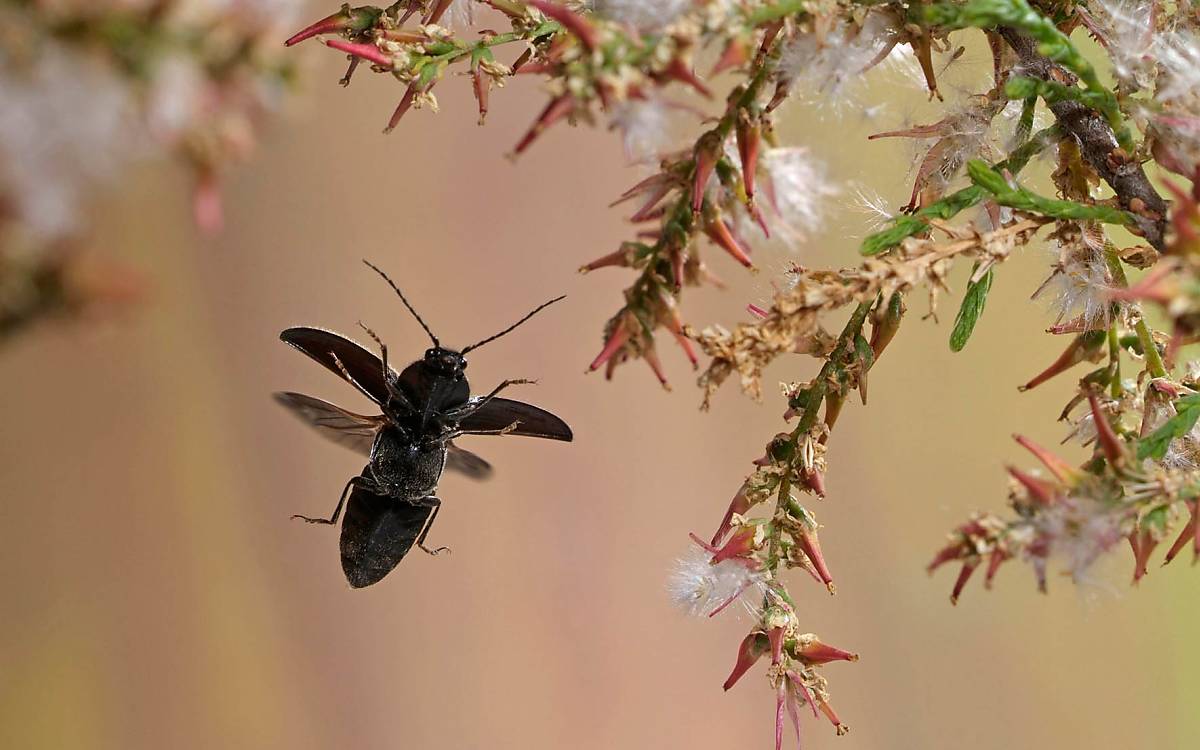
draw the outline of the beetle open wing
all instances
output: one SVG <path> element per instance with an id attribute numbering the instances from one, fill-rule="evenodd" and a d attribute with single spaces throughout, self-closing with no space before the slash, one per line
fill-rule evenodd
<path id="1" fill-rule="evenodd" d="M 551 413 L 533 405 L 510 399 L 495 397 L 460 422 L 459 429 L 466 433 L 484 433 L 502 430 L 517 422 L 517 427 L 508 434 L 536 437 L 555 440 L 570 441 L 574 438 L 571 429 L 562 419 Z"/>
<path id="2" fill-rule="evenodd" d="M 274 394 L 275 400 L 327 438 L 364 456 L 369 456 L 377 433 L 386 421 L 381 415 L 374 417 L 356 414 L 317 398 L 293 392 L 279 392 Z"/>
<path id="3" fill-rule="evenodd" d="M 494 471 L 492 465 L 487 461 L 471 451 L 458 447 L 451 442 L 446 444 L 447 450 L 447 457 L 445 468 L 460 473 L 472 479 L 483 480 L 490 478 Z"/>
<path id="4" fill-rule="evenodd" d="M 340 547 L 343 571 L 350 585 L 355 588 L 362 588 L 378 582 L 394 569 L 411 549 L 428 522 L 434 508 L 378 495 L 360 486 L 355 486 L 349 498 L 341 530 Z"/>
<path id="5" fill-rule="evenodd" d="M 380 358 L 357 343 L 337 333 L 313 327 L 292 327 L 284 330 L 280 335 L 281 340 L 304 353 L 340 377 L 343 373 L 337 364 L 338 360 L 359 385 L 366 395 L 377 403 L 385 403 L 389 395 L 384 376 L 382 362 Z"/>

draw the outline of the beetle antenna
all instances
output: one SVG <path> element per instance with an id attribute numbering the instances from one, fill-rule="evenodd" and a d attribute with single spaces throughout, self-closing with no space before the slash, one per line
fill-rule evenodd
<path id="1" fill-rule="evenodd" d="M 440 347 L 440 343 L 438 339 L 432 332 L 428 326 L 405 297 L 403 293 L 396 284 L 386 273 L 366 259 L 363 259 L 364 264 L 373 270 L 385 280 L 397 294 L 407 308 L 431 339 L 435 347 Z"/>
<path id="2" fill-rule="evenodd" d="M 549 306 L 565 298 L 566 294 L 550 300 L 540 305 L 512 325 L 498 333 L 479 342 L 466 347 L 461 350 L 461 354 L 465 355 L 467 353 L 501 337 L 512 331 L 531 318 L 537 313 Z"/>

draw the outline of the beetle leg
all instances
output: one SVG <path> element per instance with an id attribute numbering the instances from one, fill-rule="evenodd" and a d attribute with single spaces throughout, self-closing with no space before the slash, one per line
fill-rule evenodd
<path id="1" fill-rule="evenodd" d="M 384 383 L 388 391 L 391 396 L 400 400 L 407 408 L 412 409 L 413 407 L 409 399 L 393 384 L 392 373 L 388 363 L 388 351 L 387 347 L 373 330 L 360 321 L 357 323 L 375 342 L 380 347 Z"/>
<path id="2" fill-rule="evenodd" d="M 474 431 L 454 430 L 441 436 L 440 440 L 444 443 L 455 439 L 463 435 L 506 435 L 516 430 L 521 423 L 520 420 L 515 420 L 510 424 L 503 428 L 495 430 L 479 431 Z"/>
<path id="3" fill-rule="evenodd" d="M 370 392 L 351 375 L 339 357 L 334 353 L 330 351 L 330 355 L 336 367 L 344 379 L 373 401 L 378 402 L 376 398 L 370 394 Z"/>
<path id="4" fill-rule="evenodd" d="M 381 357 L 385 382 L 389 380 L 388 376 L 389 372 L 387 347 L 373 330 L 360 321 L 357 323 L 375 342 L 379 346 L 381 353 Z"/>
<path id="5" fill-rule="evenodd" d="M 439 498 L 430 496 L 417 501 L 421 504 L 429 505 L 433 507 L 433 511 L 417 539 L 416 543 L 418 547 L 428 554 L 435 556 L 443 552 L 451 552 L 449 547 L 443 546 L 431 549 L 425 546 L 424 542 L 440 510 L 441 502 Z"/>
<path id="6" fill-rule="evenodd" d="M 359 483 L 362 477 L 353 477 L 346 485 L 342 492 L 337 505 L 332 515 L 329 519 L 307 517 L 303 515 L 297 514 L 292 515 L 290 519 L 302 519 L 309 523 L 329 525 L 336 524 L 344 505 L 346 499 L 352 487 Z"/>
<path id="7" fill-rule="evenodd" d="M 510 386 L 522 384 L 536 384 L 537 380 L 527 379 L 513 379 L 503 381 L 485 396 L 476 401 L 469 402 L 458 410 L 447 413 L 452 418 L 458 420 L 466 418 L 480 409 L 492 400 L 502 391 Z"/>

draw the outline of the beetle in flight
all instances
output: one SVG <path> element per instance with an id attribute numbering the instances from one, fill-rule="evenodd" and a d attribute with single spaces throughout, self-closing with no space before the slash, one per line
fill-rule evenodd
<path id="1" fill-rule="evenodd" d="M 509 386 L 533 381 L 505 380 L 485 396 L 472 396 L 465 374 L 467 353 L 506 334 L 563 296 L 544 303 L 501 332 L 459 350 L 444 348 L 393 281 L 380 268 L 363 261 L 390 285 L 432 341 L 433 347 L 399 373 L 389 367 L 387 348 L 369 327 L 361 326 L 381 349 L 378 357 L 357 343 L 334 332 L 308 326 L 285 329 L 279 337 L 350 383 L 381 409 L 378 416 L 359 415 L 314 397 L 292 392 L 275 393 L 275 400 L 327 437 L 362 454 L 370 459 L 360 475 L 350 479 L 329 519 L 295 516 L 311 523 L 336 524 L 345 504 L 340 541 L 341 564 L 349 584 L 356 589 L 374 584 L 393 570 L 414 544 L 434 555 L 446 548 L 428 549 L 424 543 L 442 502 L 435 494 L 443 469 L 448 468 L 479 480 L 489 477 L 493 467 L 485 460 L 452 442 L 463 435 L 521 435 L 563 441 L 572 441 L 572 431 L 561 418 L 530 404 L 499 397 L 499 393 Z"/>

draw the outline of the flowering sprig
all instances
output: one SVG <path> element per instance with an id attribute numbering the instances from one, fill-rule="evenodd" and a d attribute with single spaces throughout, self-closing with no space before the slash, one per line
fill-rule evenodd
<path id="1" fill-rule="evenodd" d="M 931 315 L 959 260 L 973 264 L 949 341 L 955 352 L 965 347 L 982 319 L 1001 264 L 1038 239 L 1058 250 L 1035 298 L 1052 300 L 1056 313 L 1047 331 L 1067 341 L 1060 356 L 1021 387 L 1035 388 L 1085 362 L 1099 366 L 1084 375 L 1063 412 L 1074 436 L 1097 448 L 1079 469 L 1020 437 L 1052 474 L 1046 479 L 1013 467 L 1015 519 L 980 514 L 959 528 L 934 563 L 961 562 L 954 599 L 984 561 L 989 583 L 1005 560 L 1025 558 L 1044 582 L 1050 558 L 1062 555 L 1078 580 L 1097 557 L 1128 538 L 1140 578 L 1154 547 L 1182 521 L 1169 560 L 1197 537 L 1197 365 L 1176 376 L 1180 349 L 1200 339 L 1200 193 L 1174 189 L 1174 208 L 1158 193 L 1149 164 L 1190 177 L 1200 162 L 1197 19 L 1183 4 L 1169 13 L 1155 0 L 1097 0 L 1063 3 L 1046 0 L 938 0 L 917 4 L 746 0 L 681 0 L 653 3 L 490 0 L 487 4 L 507 17 L 512 31 L 470 38 L 437 25 L 448 4 L 403 0 L 388 8 L 346 8 L 296 35 L 337 34 L 328 43 L 407 86 L 397 115 L 433 102 L 432 89 L 454 65 L 468 66 L 483 116 L 487 91 L 511 73 L 543 76 L 549 99 L 513 151 L 520 154 L 551 126 L 606 117 L 624 134 L 628 154 L 644 156 L 648 132 L 661 128 L 663 110 L 692 111 L 698 106 L 666 99 L 686 94 L 715 99 L 717 72 L 733 77 L 718 110 L 681 147 L 653 146 L 657 169 L 620 196 L 637 228 L 634 237 L 580 269 L 627 268 L 636 273 L 589 369 L 612 373 L 621 363 L 640 358 L 667 385 L 655 344 L 664 328 L 698 369 L 698 347 L 709 359 L 698 380 L 707 406 L 722 383 L 736 375 L 745 394 L 762 399 L 764 367 L 787 354 L 804 354 L 822 363 L 813 379 L 784 387 L 791 429 L 775 436 L 730 503 L 716 533 L 682 563 L 672 585 L 677 599 L 692 613 L 716 615 L 740 601 L 756 619 L 740 646 L 727 689 L 769 652 L 768 677 L 776 691 L 776 742 L 803 704 L 824 711 L 842 732 L 817 666 L 854 655 L 825 646 L 804 631 L 782 571 L 802 567 L 832 591 L 832 576 L 816 536 L 816 518 L 799 497 L 824 496 L 828 443 L 840 413 L 854 391 L 866 402 L 869 373 L 895 336 L 912 293 L 927 292 Z M 958 59 L 957 35 L 983 33 L 992 54 L 989 88 L 949 105 L 939 120 L 877 132 L 871 139 L 906 138 L 921 144 L 907 204 L 862 242 L 860 266 L 833 270 L 793 266 L 768 307 L 748 306 L 754 318 L 733 328 L 688 326 L 681 311 L 683 288 L 720 283 L 700 256 L 704 238 L 743 267 L 754 268 L 755 245 L 769 236 L 801 241 L 816 226 L 821 202 L 837 192 L 807 149 L 779 144 L 774 121 L 782 101 L 846 103 L 846 83 L 885 61 L 912 60 L 930 97 L 941 101 L 939 58 Z M 1115 92 L 1072 38 L 1081 26 L 1105 46 L 1118 81 Z M 506 43 L 519 49 L 511 63 L 480 72 L 483 58 Z M 1033 187 L 1034 158 L 1051 163 L 1055 195 Z M 1172 324 L 1170 337 L 1153 329 L 1141 304 L 1160 304 Z M 709 77 L 697 74 L 694 63 L 705 48 L 720 54 Z M 845 315 L 840 335 L 827 333 L 828 319 Z M 1130 284 L 1128 270 L 1152 270 Z"/>
<path id="2" fill-rule="evenodd" d="M 798 706 L 809 704 L 815 717 L 819 709 L 841 735 L 848 730 L 830 704 L 826 679 L 816 670 L 820 665 L 836 660 L 857 661 L 859 655 L 823 644 L 815 635 L 803 632 L 796 611 L 796 602 L 780 573 L 789 568 L 802 568 L 834 594 L 835 586 L 819 542 L 816 518 L 798 499 L 798 492 L 824 499 L 825 443 L 845 399 L 851 390 L 866 391 L 866 375 L 876 355 L 862 333 L 874 303 L 858 304 L 834 344 L 819 375 L 807 385 L 793 387 L 792 401 L 803 405 L 799 422 L 791 432 L 781 433 L 770 441 L 756 468 L 737 491 L 710 542 L 691 537 L 712 559 L 683 561 L 673 580 L 674 595 L 685 607 L 715 587 L 692 571 L 705 562 L 714 569 L 733 562 L 742 567 L 745 584 L 726 587 L 727 593 L 710 615 L 714 615 L 749 592 L 761 595 L 762 605 L 748 605 L 757 620 L 738 648 L 734 669 L 723 686 L 728 691 L 766 652 L 772 655 L 767 675 L 776 691 L 776 748 L 781 747 L 786 713 L 799 737 Z M 896 323 L 886 315 L 874 326 L 880 353 Z M 752 509 L 775 498 L 773 512 L 769 517 L 752 517 Z M 884 308 L 900 309 L 899 295 L 894 302 L 878 303 Z M 822 404 L 825 408 L 823 421 L 819 420 Z"/>
<path id="3" fill-rule="evenodd" d="M 1200 484 L 1194 459 L 1200 446 L 1193 429 L 1200 414 L 1200 394 L 1168 381 L 1152 381 L 1144 397 L 1123 393 L 1121 399 L 1102 400 L 1096 389 L 1086 392 L 1090 410 L 1076 425 L 1076 435 L 1095 443 L 1095 456 L 1079 468 L 1020 435 L 1016 440 L 1034 454 L 1050 474 L 1047 478 L 1009 466 L 1012 483 L 1010 499 L 1015 516 L 1007 521 L 991 515 L 979 515 L 955 531 L 928 567 L 931 572 L 950 561 L 962 563 L 950 598 L 956 602 L 975 569 L 986 561 L 985 584 L 988 588 L 1001 565 L 1011 559 L 1026 559 L 1034 568 L 1040 590 L 1046 591 L 1048 564 L 1058 558 L 1074 581 L 1085 581 L 1094 562 L 1126 539 L 1133 553 L 1134 583 L 1146 575 L 1153 551 L 1182 519 L 1182 529 L 1166 554 L 1164 564 L 1169 563 L 1188 545 L 1200 557 L 1200 538 L 1195 521 Z M 1173 414 L 1153 430 L 1149 427 L 1169 413 Z M 1181 393 L 1191 394 L 1173 401 Z"/>
<path id="4" fill-rule="evenodd" d="M 0 120 L 0 303 L 7 316 L 0 339 L 47 315 L 104 308 L 110 300 L 104 285 L 79 284 L 77 279 L 92 276 L 99 263 L 79 260 L 86 242 L 83 204 L 90 189 L 112 178 L 125 164 L 148 155 L 170 154 L 194 175 L 193 207 L 197 224 L 206 229 L 218 229 L 222 219 L 219 181 L 228 164 L 244 159 L 253 148 L 256 132 L 294 78 L 293 64 L 268 45 L 277 23 L 289 23 L 287 9 L 270 0 L 129 2 L 113 0 L 83 4 L 33 0 L 0 0 L 0 95 L 9 114 Z M 117 271 L 122 288 L 135 277 Z"/>
<path id="5" fill-rule="evenodd" d="M 1021 436 L 1016 439 L 1039 459 L 1051 475 L 1048 479 L 1010 466 L 1012 520 L 983 513 L 957 529 L 929 566 L 930 572 L 950 561 L 962 562 L 951 596 L 956 601 L 975 569 L 986 560 L 985 585 L 989 588 L 998 568 L 1009 559 L 1024 559 L 1034 567 L 1039 588 L 1045 591 L 1049 560 L 1059 558 L 1073 581 L 1087 581 L 1092 563 L 1127 539 L 1133 558 L 1135 583 L 1148 573 L 1148 562 L 1157 546 L 1179 530 L 1163 559 L 1166 565 L 1189 545 L 1200 559 L 1200 534 L 1197 530 L 1197 500 L 1200 496 L 1200 403 L 1195 362 L 1188 362 L 1188 373 L 1177 382 L 1169 374 L 1179 349 L 1191 341 L 1197 306 L 1196 225 L 1198 189 L 1194 183 L 1191 193 L 1172 186 L 1177 198 L 1166 255 L 1138 284 L 1129 287 L 1120 257 L 1113 246 L 1104 249 L 1104 259 L 1114 282 L 1108 298 L 1125 306 L 1109 328 L 1079 334 L 1059 359 L 1022 388 L 1033 388 L 1085 361 L 1108 363 L 1080 378 L 1080 393 L 1069 402 L 1060 417 L 1073 425 L 1069 436 L 1093 447 L 1093 456 L 1078 468 Z M 1175 328 L 1164 346 L 1137 306 L 1139 300 L 1163 305 Z M 1144 369 L 1135 384 L 1121 378 L 1121 358 L 1126 352 L 1141 360 Z M 1089 412 L 1072 418 L 1073 409 L 1086 400 Z"/>

